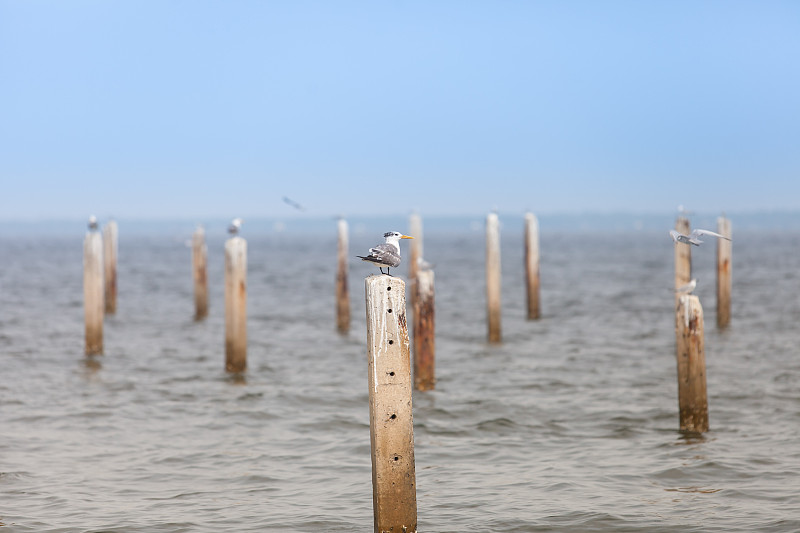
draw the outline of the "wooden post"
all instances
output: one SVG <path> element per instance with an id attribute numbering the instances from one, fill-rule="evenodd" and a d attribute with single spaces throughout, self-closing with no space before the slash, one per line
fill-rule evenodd
<path id="1" fill-rule="evenodd" d="M 679 301 L 676 313 L 677 366 L 678 374 L 678 394 L 680 417 L 680 430 L 693 433 L 700 433 L 708 431 L 708 407 L 706 387 L 706 375 L 704 345 L 704 328 L 703 311 L 698 297 L 693 295 L 681 295 Z"/>
<path id="2" fill-rule="evenodd" d="M 225 300 L 226 332 L 225 336 L 226 358 L 226 371 L 239 373 L 245 371 L 246 367 L 247 338 L 246 319 L 246 300 L 247 296 L 246 283 L 247 259 L 247 248 L 246 241 L 240 236 L 229 238 L 225 245 Z"/>
<path id="3" fill-rule="evenodd" d="M 85 237 L 84 246 L 84 303 L 85 325 L 85 355 L 99 355 L 103 353 L 104 288 L 103 271 L 103 259 L 102 236 L 98 231 L 89 231 Z"/>
<path id="4" fill-rule="evenodd" d="M 337 328 L 340 333 L 345 334 L 349 331 L 350 325 L 350 305 L 348 285 L 348 247 L 349 243 L 348 234 L 348 225 L 347 221 L 343 219 L 339 219 L 338 224 L 338 262 L 336 281 L 336 294 Z"/>
<path id="5" fill-rule="evenodd" d="M 497 214 L 491 213 L 487 216 L 486 225 L 486 279 L 487 301 L 488 337 L 490 343 L 501 343 L 501 272 L 499 226 Z"/>
<path id="6" fill-rule="evenodd" d="M 540 281 L 539 274 L 539 238 L 538 219 L 533 213 L 525 213 L 525 267 L 527 295 L 527 316 L 528 320 L 538 319 L 540 315 L 539 288 Z"/>
<path id="7" fill-rule="evenodd" d="M 103 242 L 104 250 L 103 254 L 104 262 L 104 272 L 105 288 L 104 292 L 105 308 L 105 313 L 110 314 L 115 314 L 117 306 L 117 272 L 118 230 L 117 223 L 111 219 L 103 228 Z"/>
<path id="8" fill-rule="evenodd" d="M 409 281 L 415 279 L 418 268 L 418 259 L 423 256 L 423 240 L 422 221 L 420 215 L 416 213 L 412 213 L 409 218 L 409 235 L 415 238 L 410 242 L 409 251 Z"/>
<path id="9" fill-rule="evenodd" d="M 203 226 L 198 226 L 195 231 L 192 238 L 192 266 L 194 286 L 195 316 L 195 320 L 200 320 L 204 318 L 208 315 L 208 290 L 207 267 L 207 246 L 205 242 L 205 234 Z"/>
<path id="10" fill-rule="evenodd" d="M 435 319 L 434 296 L 434 272 L 429 269 L 421 269 L 416 272 L 416 277 L 412 282 L 414 298 L 414 325 L 413 329 L 414 349 L 414 385 L 417 390 L 432 390 L 435 386 Z"/>
<path id="11" fill-rule="evenodd" d="M 730 324 L 731 306 L 731 281 L 732 241 L 724 239 L 717 239 L 717 327 L 722 328 L 726 327 Z M 724 217 L 717 218 L 717 232 L 729 239 L 732 239 L 732 229 L 730 220 Z"/>
<path id="12" fill-rule="evenodd" d="M 412 407 L 412 391 L 408 332 L 406 320 L 405 281 L 386 275 L 373 275 L 365 279 L 368 357 L 370 427 L 372 466 L 374 532 L 412 533 L 417 531 L 417 517 Z"/>
<path id="13" fill-rule="evenodd" d="M 691 244 L 677 243 L 674 244 L 675 278 L 675 283 L 674 288 L 677 289 L 689 283 L 691 279 Z M 689 220 L 684 217 L 678 217 L 675 228 L 681 234 L 688 235 L 690 231 L 690 227 Z M 681 295 L 680 294 L 676 292 L 675 299 L 676 306 Z"/>

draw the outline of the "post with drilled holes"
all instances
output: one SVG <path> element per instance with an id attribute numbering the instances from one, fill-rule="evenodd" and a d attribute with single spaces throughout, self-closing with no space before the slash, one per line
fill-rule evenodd
<path id="1" fill-rule="evenodd" d="M 486 281 L 487 303 L 488 339 L 490 343 L 501 343 L 501 273 L 500 250 L 499 221 L 496 213 L 491 213 L 487 216 L 486 225 Z"/>
<path id="2" fill-rule="evenodd" d="M 415 532 L 417 528 L 417 514 L 412 410 L 412 392 L 409 341 L 406 319 L 405 282 L 398 278 L 385 275 L 374 275 L 365 279 L 368 359 L 369 401 L 374 523 L 374 533 L 391 532 Z"/>
<path id="3" fill-rule="evenodd" d="M 192 238 L 192 266 L 194 286 L 195 316 L 195 320 L 200 320 L 204 318 L 208 315 L 208 290 L 207 267 L 207 246 L 205 240 L 205 234 L 203 226 L 198 226 L 195 231 Z"/>
<path id="4" fill-rule="evenodd" d="M 432 269 L 418 269 L 415 278 L 412 282 L 412 294 L 414 294 L 414 325 L 413 329 L 414 349 L 414 385 L 417 390 L 432 390 L 435 386 L 435 323 L 434 300 L 434 273 Z"/>
<path id="5" fill-rule="evenodd" d="M 690 282 L 691 278 L 691 245 L 677 242 L 674 245 L 675 277 L 675 289 L 682 287 Z M 676 221 L 675 230 L 687 236 L 690 231 L 690 224 L 688 219 L 684 217 L 679 217 Z M 676 292 L 675 303 L 677 305 L 680 294 Z"/>
<path id="6" fill-rule="evenodd" d="M 345 334 L 349 331 L 351 318 L 350 315 L 350 305 L 348 285 L 348 225 L 347 221 L 343 219 L 338 219 L 338 243 L 337 247 L 338 255 L 337 259 L 336 294 L 337 329 L 340 333 Z"/>
<path id="7" fill-rule="evenodd" d="M 702 308 L 698 297 L 693 295 L 680 295 L 676 314 L 676 347 L 678 382 L 678 394 L 680 418 L 680 430 L 692 433 L 700 433 L 708 431 L 708 409 L 706 385 L 706 375 L 704 345 L 704 324 Z"/>
<path id="8" fill-rule="evenodd" d="M 225 325 L 226 371 L 236 373 L 244 372 L 246 368 L 247 337 L 246 318 L 247 320 L 246 307 L 247 294 L 246 283 L 247 259 L 247 248 L 246 241 L 240 236 L 229 238 L 225 245 Z"/>
<path id="9" fill-rule="evenodd" d="M 731 310 L 731 281 L 732 241 L 724 239 L 717 239 L 717 327 L 722 328 L 726 327 L 730 324 Z M 732 230 L 730 220 L 724 217 L 717 218 L 717 232 L 728 239 L 732 239 Z"/>
<path id="10" fill-rule="evenodd" d="M 84 288 L 85 341 L 85 355 L 98 355 L 103 354 L 104 287 L 102 237 L 100 231 L 90 230 L 86 235 L 84 243 L 84 278 L 83 282 Z"/>
<path id="11" fill-rule="evenodd" d="M 539 284 L 540 282 L 539 273 L 539 236 L 538 219 L 533 213 L 525 213 L 525 268 L 527 295 L 527 316 L 528 320 L 534 320 L 540 318 Z"/>
<path id="12" fill-rule="evenodd" d="M 117 275 L 118 227 L 116 222 L 111 220 L 103 227 L 103 244 L 104 250 L 103 254 L 104 264 L 104 281 L 105 287 L 104 291 L 105 311 L 106 314 L 115 314 L 117 306 Z"/>

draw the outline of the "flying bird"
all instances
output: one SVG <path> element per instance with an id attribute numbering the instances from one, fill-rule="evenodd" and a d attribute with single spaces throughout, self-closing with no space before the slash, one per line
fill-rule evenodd
<path id="1" fill-rule="evenodd" d="M 393 231 L 384 234 L 385 242 L 369 249 L 369 256 L 355 256 L 360 258 L 364 261 L 370 262 L 379 267 L 382 275 L 383 273 L 383 267 L 387 268 L 386 274 L 389 275 L 389 268 L 400 266 L 401 258 L 399 244 L 400 239 L 413 239 L 413 237 L 405 235 L 399 232 Z"/>
<path id="2" fill-rule="evenodd" d="M 283 200 L 286 204 L 287 204 L 299 210 L 300 211 L 306 211 L 305 207 L 291 199 L 285 196 L 284 195 Z"/>
<path id="3" fill-rule="evenodd" d="M 694 229 L 689 235 L 685 235 L 675 230 L 670 230 L 669 233 L 675 243 L 681 243 L 699 246 L 703 241 L 699 239 L 701 236 L 708 235 L 728 240 L 732 240 L 731 239 L 713 231 L 700 229 Z"/>
<path id="4" fill-rule="evenodd" d="M 232 220 L 228 228 L 228 232 L 232 235 L 238 235 L 239 230 L 241 227 L 243 221 L 242 219 L 237 217 Z"/>

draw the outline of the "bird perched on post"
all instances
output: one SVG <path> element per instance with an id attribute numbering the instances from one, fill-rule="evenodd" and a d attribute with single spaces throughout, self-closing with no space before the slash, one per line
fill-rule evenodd
<path id="1" fill-rule="evenodd" d="M 239 235 L 238 234 L 238 233 L 243 221 L 242 219 L 237 217 L 238 218 L 234 218 L 228 228 L 228 232 L 233 236 Z"/>
<path id="2" fill-rule="evenodd" d="M 386 274 L 389 275 L 389 268 L 400 266 L 401 258 L 399 244 L 400 239 L 413 239 L 413 237 L 405 235 L 395 231 L 384 233 L 385 242 L 369 249 L 369 256 L 356 256 L 365 261 L 370 262 L 379 268 L 383 275 L 383 267 L 387 268 Z"/>
<path id="3" fill-rule="evenodd" d="M 95 215 L 90 215 L 88 222 L 88 229 L 91 231 L 96 231 L 98 228 L 98 223 L 97 219 Z"/>
<path id="4" fill-rule="evenodd" d="M 670 235 L 675 243 L 683 243 L 698 246 L 703 242 L 698 238 L 704 235 L 708 235 L 728 240 L 732 240 L 731 239 L 713 231 L 700 229 L 694 229 L 689 235 L 685 235 L 675 230 L 670 230 Z"/>

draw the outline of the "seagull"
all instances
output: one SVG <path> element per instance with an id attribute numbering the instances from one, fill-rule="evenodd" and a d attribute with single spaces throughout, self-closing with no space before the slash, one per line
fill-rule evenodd
<path id="1" fill-rule="evenodd" d="M 88 229 L 92 231 L 94 231 L 98 229 L 98 223 L 97 219 L 95 215 L 91 215 L 89 218 L 88 223 Z"/>
<path id="2" fill-rule="evenodd" d="M 694 229 L 689 235 L 685 235 L 675 230 L 670 230 L 670 235 L 675 243 L 684 243 L 699 246 L 703 241 L 698 238 L 704 235 L 708 235 L 728 240 L 730 241 L 731 239 L 713 231 L 700 229 Z"/>
<path id="3" fill-rule="evenodd" d="M 431 270 L 433 269 L 434 265 L 425 260 L 420 256 L 418 257 L 417 258 L 417 266 L 418 270 Z"/>
<path id="4" fill-rule="evenodd" d="M 399 232 L 394 231 L 383 234 L 386 242 L 369 249 L 369 256 L 355 256 L 360 258 L 364 261 L 370 262 L 379 267 L 382 275 L 384 267 L 388 268 L 386 274 L 390 276 L 389 271 L 390 267 L 396 267 L 400 265 L 401 259 L 399 244 L 400 239 L 413 239 L 413 237 L 405 235 Z"/>
<path id="5" fill-rule="evenodd" d="M 238 235 L 238 233 L 243 221 L 242 219 L 237 217 L 233 219 L 229 227 L 228 228 L 228 232 L 232 235 Z"/>
<path id="6" fill-rule="evenodd" d="M 692 278 L 690 282 L 682 286 L 675 289 L 675 293 L 687 294 L 691 294 L 694 290 L 696 288 L 697 280 L 696 278 Z"/>

